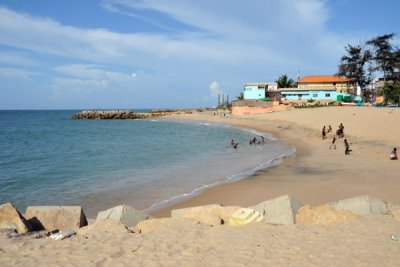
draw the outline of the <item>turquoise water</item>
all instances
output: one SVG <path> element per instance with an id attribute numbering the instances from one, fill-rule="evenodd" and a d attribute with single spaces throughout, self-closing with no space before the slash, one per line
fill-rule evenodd
<path id="1" fill-rule="evenodd" d="M 27 205 L 82 205 L 87 214 L 94 215 L 100 210 L 120 204 L 127 204 L 140 209 L 152 210 L 184 197 L 189 197 L 200 192 L 207 187 L 232 180 L 245 178 L 256 170 L 276 163 L 275 159 L 295 152 L 285 142 L 264 134 L 266 142 L 262 145 L 250 146 L 248 141 L 259 134 L 224 125 L 216 125 L 198 122 L 154 120 L 71 120 L 70 117 L 77 111 L 0 111 L 0 203 L 11 202 L 24 212 Z M 238 149 L 234 150 L 228 142 L 233 138 L 239 143 Z"/>

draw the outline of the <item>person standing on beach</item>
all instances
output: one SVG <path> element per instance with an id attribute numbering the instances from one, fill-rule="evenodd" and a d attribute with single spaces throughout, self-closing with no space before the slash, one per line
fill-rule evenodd
<path id="1" fill-rule="evenodd" d="M 347 139 L 344 139 L 345 149 L 345 155 L 349 155 L 352 150 L 351 150 L 348 142 Z"/>
<path id="2" fill-rule="evenodd" d="M 392 152 L 391 152 L 389 156 L 391 160 L 397 160 L 398 159 L 397 154 L 397 148 L 394 148 Z"/>
<path id="3" fill-rule="evenodd" d="M 344 136 L 344 127 L 342 123 L 340 123 L 338 132 L 339 138 L 343 138 Z"/>
<path id="4" fill-rule="evenodd" d="M 329 148 L 330 150 L 332 147 L 332 145 L 335 150 L 336 148 L 336 143 L 335 145 L 336 140 L 336 136 L 333 136 L 332 142 Z"/>
<path id="5" fill-rule="evenodd" d="M 322 133 L 322 139 L 326 139 L 326 131 L 325 126 L 323 126 Z"/>

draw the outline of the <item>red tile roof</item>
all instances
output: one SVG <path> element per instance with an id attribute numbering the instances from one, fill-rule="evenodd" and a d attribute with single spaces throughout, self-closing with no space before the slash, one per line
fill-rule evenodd
<path id="1" fill-rule="evenodd" d="M 352 80 L 346 77 L 336 76 L 304 76 L 303 78 L 298 80 L 297 82 L 300 83 L 332 83 L 349 82 Z"/>

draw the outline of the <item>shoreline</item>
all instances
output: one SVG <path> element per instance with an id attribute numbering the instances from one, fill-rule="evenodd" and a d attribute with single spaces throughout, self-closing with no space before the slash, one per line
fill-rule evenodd
<path id="1" fill-rule="evenodd" d="M 394 112 L 400 113 L 400 110 L 359 107 L 329 107 L 318 109 L 319 113 L 312 110 L 298 110 L 249 116 L 233 117 L 218 117 L 203 114 L 179 115 L 167 116 L 174 118 L 228 123 L 237 127 L 243 127 L 273 134 L 277 138 L 287 140 L 289 145 L 296 148 L 296 157 L 288 158 L 282 163 L 275 167 L 257 171 L 254 175 L 242 180 L 220 185 L 209 189 L 194 197 L 153 212 L 154 217 L 168 217 L 171 210 L 186 207 L 210 204 L 249 206 L 254 205 L 262 201 L 286 194 L 290 194 L 301 202 L 313 205 L 317 205 L 349 197 L 368 194 L 399 203 L 400 197 L 396 192 L 395 188 L 400 188 L 400 183 L 396 177 L 400 166 L 388 159 L 389 148 L 398 145 L 393 134 L 392 123 L 381 116 L 396 120 Z M 340 121 L 344 122 L 346 136 L 349 140 L 353 150 L 352 155 L 344 156 L 344 150 L 343 139 L 338 139 L 336 144 L 338 149 L 328 149 L 333 134 L 331 132 L 326 140 L 321 140 L 319 125 L 321 129 L 326 116 L 330 121 L 326 125 L 332 125 L 334 132 Z M 371 137 L 371 130 L 368 126 L 370 121 L 379 123 L 382 127 L 378 130 L 372 128 L 373 132 Z M 332 121 L 331 110 L 338 114 L 336 118 Z M 384 134 L 376 136 L 376 132 Z M 384 173 L 385 179 L 380 179 Z M 355 116 L 360 119 L 354 121 Z"/>
<path id="2" fill-rule="evenodd" d="M 141 210 L 144 212 L 153 215 L 163 210 L 169 210 L 169 208 L 191 200 L 192 199 L 200 196 L 206 192 L 214 188 L 248 179 L 260 172 L 279 166 L 289 157 L 295 157 L 296 150 L 292 145 L 286 144 L 292 151 L 286 153 L 286 152 L 265 162 L 262 162 L 250 169 L 244 170 L 240 172 L 208 184 L 200 186 L 187 193 L 184 193 L 154 204 L 148 208 Z M 202 124 L 204 123 L 219 126 L 229 125 L 230 127 L 257 135 L 263 135 L 266 139 L 288 141 L 279 138 L 275 135 L 269 132 L 262 131 L 252 128 L 246 128 L 233 125 L 228 122 L 219 122 L 203 120 L 189 120 L 191 123 L 196 122 Z M 187 122 L 187 120 L 179 118 L 174 115 L 170 116 L 174 118 L 159 118 L 163 121 L 170 121 Z M 247 145 L 248 144 L 243 144 L 240 146 Z"/>

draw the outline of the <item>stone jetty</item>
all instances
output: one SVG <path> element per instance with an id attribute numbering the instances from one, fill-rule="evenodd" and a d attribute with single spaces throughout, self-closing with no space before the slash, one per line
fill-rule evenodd
<path id="1" fill-rule="evenodd" d="M 169 111 L 157 111 L 146 113 L 137 113 L 130 110 L 87 110 L 76 113 L 72 117 L 72 119 L 121 119 L 119 120 L 128 119 L 145 119 L 163 116 L 172 113 Z"/>

